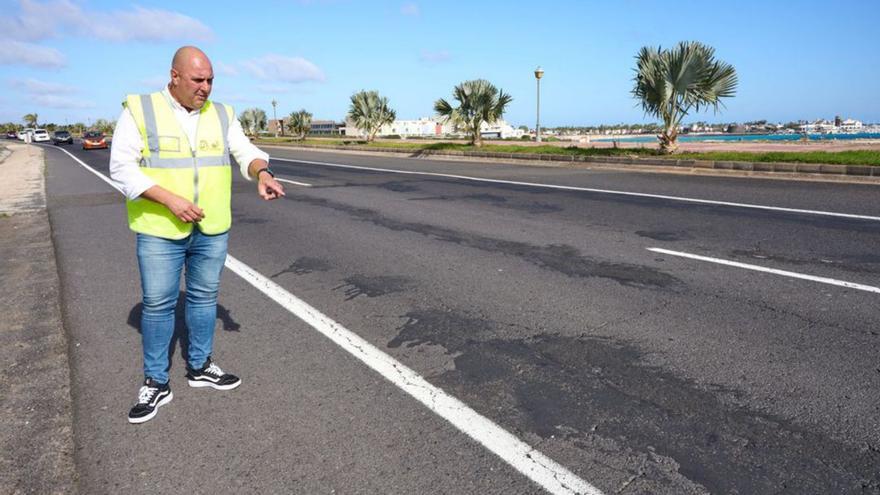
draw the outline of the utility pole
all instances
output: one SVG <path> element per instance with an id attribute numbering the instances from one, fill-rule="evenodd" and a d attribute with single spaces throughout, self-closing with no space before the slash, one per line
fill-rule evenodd
<path id="1" fill-rule="evenodd" d="M 534 73 L 536 78 L 537 86 L 537 101 L 536 124 L 536 142 L 542 142 L 540 131 L 540 81 L 544 73 L 543 69 L 540 66 L 535 69 Z"/>
<path id="2" fill-rule="evenodd" d="M 277 108 L 277 102 L 274 98 L 271 102 L 271 103 L 273 107 L 273 116 L 275 123 L 275 136 L 277 139 L 278 135 L 278 131 L 281 126 L 280 125 L 277 119 L 276 106 Z"/>

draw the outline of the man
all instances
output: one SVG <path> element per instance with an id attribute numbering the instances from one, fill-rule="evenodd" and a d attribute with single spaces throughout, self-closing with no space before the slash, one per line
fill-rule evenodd
<path id="1" fill-rule="evenodd" d="M 214 74 L 208 57 L 198 48 L 186 45 L 175 52 L 170 73 L 171 79 L 165 90 L 145 95 L 129 95 L 126 99 L 113 136 L 110 163 L 111 178 L 120 186 L 126 196 L 129 226 L 137 235 L 137 253 L 143 296 L 141 327 L 145 381 L 139 392 L 137 402 L 127 415 L 130 423 L 142 423 L 154 417 L 159 407 L 170 402 L 173 396 L 169 384 L 169 349 L 174 330 L 174 313 L 178 298 L 181 272 L 185 270 L 185 320 L 188 331 L 187 379 L 190 386 L 230 390 L 242 383 L 239 378 L 223 371 L 211 359 L 220 276 L 226 258 L 228 231 L 231 225 L 231 153 L 240 165 L 240 171 L 247 180 L 257 179 L 257 192 L 266 201 L 284 196 L 284 190 L 268 166 L 268 155 L 252 145 L 244 133 L 231 107 L 209 100 Z"/>

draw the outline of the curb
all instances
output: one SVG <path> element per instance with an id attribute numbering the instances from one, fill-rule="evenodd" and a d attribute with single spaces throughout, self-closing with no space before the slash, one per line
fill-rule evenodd
<path id="1" fill-rule="evenodd" d="M 415 157 L 440 156 L 501 159 L 524 161 L 575 163 L 587 163 L 657 167 L 671 167 L 684 169 L 757 172 L 826 176 L 845 176 L 857 178 L 880 178 L 880 166 L 801 163 L 797 162 L 753 162 L 624 157 L 604 157 L 529 153 L 512 153 L 436 150 L 411 150 L 396 148 L 357 146 L 332 146 L 279 143 L 255 141 L 255 144 L 305 150 L 332 150 L 405 154 Z"/>

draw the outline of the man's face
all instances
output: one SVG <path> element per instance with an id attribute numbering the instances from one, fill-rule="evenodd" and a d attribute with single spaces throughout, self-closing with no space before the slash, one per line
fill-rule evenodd
<path id="1" fill-rule="evenodd" d="M 199 58 L 195 58 L 179 70 L 174 68 L 171 69 L 171 83 L 174 95 L 183 106 L 194 110 L 201 109 L 211 93 L 214 75 L 210 62 Z"/>

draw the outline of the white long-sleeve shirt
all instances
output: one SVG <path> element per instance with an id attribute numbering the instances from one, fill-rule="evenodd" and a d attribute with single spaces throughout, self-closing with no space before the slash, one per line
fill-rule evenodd
<path id="1" fill-rule="evenodd" d="M 110 177 L 122 190 L 126 197 L 132 200 L 138 198 L 144 191 L 157 184 L 141 172 L 139 164 L 142 155 L 143 141 L 134 118 L 128 108 L 124 108 L 117 121 L 111 144 L 110 169 Z M 245 179 L 251 180 L 248 174 L 248 166 L 255 159 L 269 160 L 269 155 L 253 145 L 244 133 L 238 120 L 234 117 L 230 122 L 227 137 L 230 152 L 240 166 L 240 172 Z M 167 87 L 162 92 L 171 105 L 174 114 L 192 146 L 197 142 L 195 138 L 199 116 L 199 110 L 188 111 L 174 99 Z"/>

